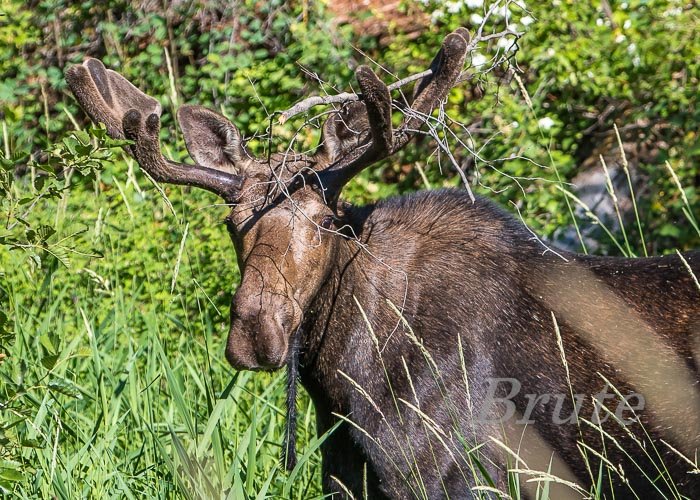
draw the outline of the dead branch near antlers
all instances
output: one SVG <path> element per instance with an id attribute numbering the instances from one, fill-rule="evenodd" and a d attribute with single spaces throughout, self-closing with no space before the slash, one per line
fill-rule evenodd
<path id="1" fill-rule="evenodd" d="M 278 124 L 284 124 L 288 119 L 305 112 L 316 106 L 340 104 L 361 100 L 363 94 L 351 92 L 344 92 L 336 95 L 318 96 L 313 96 L 305 99 L 297 103 L 287 110 L 280 113 L 278 120 Z M 467 47 L 468 53 L 475 49 L 478 43 L 495 39 L 510 35 L 514 36 L 517 41 L 524 33 L 506 30 L 500 32 L 482 36 L 481 33 L 483 27 L 483 23 L 477 32 L 477 36 L 471 39 Z M 432 69 L 428 69 L 424 71 L 407 77 L 388 85 L 389 92 L 392 92 L 432 74 Z M 474 77 L 474 74 L 465 71 L 461 73 L 456 82 L 458 84 Z"/>

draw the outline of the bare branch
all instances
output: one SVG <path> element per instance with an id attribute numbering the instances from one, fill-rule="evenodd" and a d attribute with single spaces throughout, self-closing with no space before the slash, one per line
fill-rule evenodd
<path id="1" fill-rule="evenodd" d="M 313 107 L 320 105 L 339 104 L 359 100 L 358 94 L 345 92 L 340 94 L 327 96 L 313 96 L 303 100 L 293 106 L 279 115 L 278 122 L 283 125 L 288 119 L 292 117 L 307 111 Z"/>
<path id="2" fill-rule="evenodd" d="M 297 115 L 308 111 L 313 107 L 323 105 L 342 104 L 360 100 L 361 94 L 349 92 L 344 92 L 336 95 L 318 96 L 313 96 L 305 99 L 297 103 L 287 110 L 280 113 L 278 120 L 278 124 L 283 124 L 289 119 Z M 467 52 L 474 50 L 479 43 L 509 35 L 513 35 L 517 38 L 521 37 L 523 33 L 509 30 L 505 30 L 500 32 L 482 36 L 472 39 L 467 46 Z M 420 73 L 414 74 L 388 85 L 389 92 L 394 91 L 423 78 L 432 75 L 432 69 L 428 69 Z M 474 73 L 463 71 L 458 78 L 456 82 L 461 82 L 466 81 L 474 77 Z"/>

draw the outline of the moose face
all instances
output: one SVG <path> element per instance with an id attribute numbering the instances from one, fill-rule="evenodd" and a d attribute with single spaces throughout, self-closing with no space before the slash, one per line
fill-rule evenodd
<path id="1" fill-rule="evenodd" d="M 242 277 L 241 282 L 232 302 L 230 330 L 225 355 L 234 368 L 267 369 L 280 368 L 287 358 L 290 338 L 299 326 L 305 310 L 320 287 L 330 265 L 332 235 L 322 225 L 326 219 L 331 217 L 329 208 L 319 201 L 315 193 L 304 192 L 262 210 L 262 214 L 254 212 L 245 219 L 252 223 L 249 228 L 244 224 L 229 223 Z M 229 220 L 235 219 L 242 214 L 235 209 Z"/>
<path id="2" fill-rule="evenodd" d="M 238 190 L 226 222 L 236 253 L 241 274 L 241 282 L 232 300 L 230 328 L 225 353 L 230 364 L 237 369 L 270 370 L 282 367 L 288 358 L 290 339 L 300 325 L 304 314 L 327 275 L 335 254 L 334 245 L 340 237 L 333 226 L 335 216 L 333 200 L 324 199 L 324 191 L 318 173 L 326 167 L 330 156 L 325 147 L 315 156 L 293 154 L 274 154 L 264 161 L 255 158 L 243 147 L 237 128 L 224 117 L 204 108 L 183 106 L 177 114 L 190 155 L 198 164 L 222 171 L 242 173 L 245 179 Z M 361 112 L 364 106 L 357 103 L 339 114 L 337 119 L 329 120 L 324 127 L 324 143 L 333 144 L 334 151 L 367 135 L 366 113 Z"/>
<path id="3" fill-rule="evenodd" d="M 257 202 L 245 195 L 245 199 L 230 212 L 227 223 L 236 252 L 241 273 L 241 282 L 232 300 L 230 329 L 226 349 L 226 357 L 233 367 L 240 369 L 273 369 L 281 367 L 287 361 L 291 336 L 296 332 L 308 307 L 327 275 L 335 254 L 334 245 L 339 237 L 332 228 L 333 212 L 313 188 L 306 186 L 289 195 L 272 195 L 273 200 Z M 249 191 L 265 196 L 253 181 Z"/>
<path id="4" fill-rule="evenodd" d="M 321 143 L 314 155 L 274 154 L 263 160 L 253 157 L 246 149 L 241 134 L 231 122 L 219 114 L 199 106 L 182 106 L 178 112 L 178 120 L 194 165 L 175 162 L 164 158 L 160 149 L 160 103 L 94 58 L 66 70 L 66 81 L 81 106 L 94 121 L 104 123 L 111 137 L 134 141 L 125 148 L 155 181 L 199 187 L 218 194 L 232 209 L 226 220 L 236 250 L 242 278 L 232 302 L 230 327 L 225 356 L 238 369 L 273 369 L 281 367 L 289 356 L 291 338 L 302 322 L 304 314 L 326 278 L 336 255 L 337 242 L 342 238 L 332 226 L 339 194 L 345 184 L 365 168 L 399 150 L 406 144 L 444 98 L 460 76 L 468 48 L 469 33 L 461 27 L 446 37 L 428 72 L 415 83 L 412 100 L 392 101 L 389 89 L 366 65 L 358 67 L 355 74 L 362 94 L 337 108 L 324 123 Z M 392 125 L 392 109 L 400 109 L 405 117 L 396 131 Z"/>

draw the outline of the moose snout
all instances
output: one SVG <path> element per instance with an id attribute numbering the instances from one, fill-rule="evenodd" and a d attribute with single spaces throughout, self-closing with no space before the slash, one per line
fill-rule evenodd
<path id="1" fill-rule="evenodd" d="M 273 370 L 282 367 L 286 362 L 288 351 L 288 337 L 284 311 L 274 311 L 270 314 L 263 314 L 259 311 L 254 314 L 242 314 L 232 311 L 231 326 L 227 342 L 225 354 L 228 361 L 235 369 L 258 370 Z"/>

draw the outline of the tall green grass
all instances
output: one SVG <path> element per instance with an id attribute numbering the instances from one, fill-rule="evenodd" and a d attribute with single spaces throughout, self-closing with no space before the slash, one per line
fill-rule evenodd
<path id="1" fill-rule="evenodd" d="M 228 322 L 228 305 L 238 277 L 231 245 L 220 223 L 221 209 L 213 206 L 189 214 L 185 199 L 194 196 L 205 208 L 213 200 L 200 193 L 169 191 L 174 212 L 150 186 L 139 186 L 123 162 L 103 173 L 99 190 L 75 189 L 57 206 L 45 203 L 38 217 L 57 225 L 60 235 L 80 231 L 77 246 L 95 257 L 73 254 L 69 270 L 46 254 L 43 269 L 32 268 L 25 253 L 2 251 L 0 261 L 14 309 L 13 328 L 17 336 L 7 358 L 0 360 L 1 491 L 23 498 L 144 498 L 262 498 L 285 491 L 290 498 L 319 497 L 319 460 L 313 410 L 307 398 L 299 401 L 301 459 L 294 473 L 281 473 L 280 450 L 283 438 L 285 385 L 284 374 L 234 373 L 222 356 Z"/>

